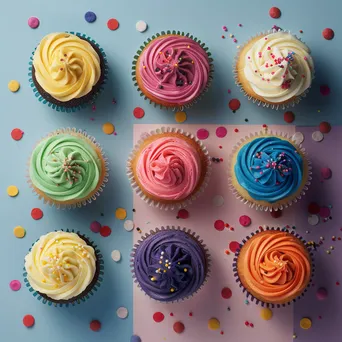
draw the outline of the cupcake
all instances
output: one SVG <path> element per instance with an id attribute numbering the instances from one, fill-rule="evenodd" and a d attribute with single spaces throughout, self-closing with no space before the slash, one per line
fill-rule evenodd
<path id="1" fill-rule="evenodd" d="M 148 39 L 137 53 L 133 62 L 133 80 L 138 88 L 139 92 L 156 105 L 163 107 L 176 109 L 190 106 L 198 100 L 208 88 L 211 82 L 213 69 L 212 60 L 205 44 L 193 37 L 176 31 L 167 31 L 152 37 L 152 40 Z"/>
<path id="2" fill-rule="evenodd" d="M 257 209 L 268 211 L 277 210 L 281 210 L 298 201 L 308 188 L 311 178 L 311 166 L 302 148 L 286 136 L 270 133 L 266 131 L 255 135 L 251 135 L 241 140 L 233 150 L 229 166 L 230 176 L 229 180 L 231 188 L 236 196 L 242 201 Z"/>
<path id="3" fill-rule="evenodd" d="M 257 304 L 268 304 L 274 306 L 289 304 L 304 293 L 309 285 L 314 270 L 311 259 L 310 252 L 306 247 L 305 242 L 293 230 L 290 234 L 289 230 L 271 229 L 267 228 L 267 231 L 262 229 L 244 240 L 240 250 L 236 252 L 236 258 L 234 259 L 233 270 L 240 284 L 247 293 L 255 300 Z"/>
<path id="4" fill-rule="evenodd" d="M 183 300 L 189 298 L 199 291 L 208 278 L 210 264 L 208 251 L 200 238 L 189 230 L 172 227 L 162 227 L 161 230 L 157 229 L 147 234 L 135 244 L 132 256 L 133 257 L 131 266 L 135 281 L 143 292 L 151 298 L 160 302 L 178 302 Z"/>
<path id="5" fill-rule="evenodd" d="M 98 250 L 95 250 L 90 241 L 85 237 L 75 233 L 60 231 L 55 231 L 42 236 L 34 244 L 25 258 L 25 271 L 24 275 L 27 286 L 34 295 L 46 302 L 58 304 L 68 304 L 83 301 L 93 294 L 92 290 L 99 286 L 102 280 L 101 275 L 103 274 L 102 257 Z"/>
<path id="6" fill-rule="evenodd" d="M 234 68 L 236 82 L 242 89 L 248 98 L 264 106 L 276 109 L 281 108 L 285 108 L 299 102 L 301 98 L 305 96 L 312 83 L 314 72 L 314 65 L 311 57 L 309 48 L 295 36 L 288 32 L 279 30 L 271 33 L 269 32 L 261 34 L 249 40 L 240 50 L 235 61 Z"/>
<path id="7" fill-rule="evenodd" d="M 181 130 L 168 128 L 163 127 L 154 132 L 145 134 L 135 147 L 129 158 L 127 165 L 127 174 L 133 188 L 136 192 L 144 201 L 153 206 L 168 210 L 178 209 L 186 206 L 199 196 L 206 186 L 209 180 L 211 170 L 210 161 L 207 150 L 198 139 L 189 133 L 185 133 Z"/>
<path id="8" fill-rule="evenodd" d="M 105 55 L 103 51 L 95 41 L 85 35 L 68 33 L 51 33 L 44 37 L 39 44 L 31 57 L 30 68 L 30 79 L 31 85 L 36 95 L 40 101 L 47 103 L 55 109 L 62 111 L 74 111 L 94 101 L 106 80 L 107 70 L 107 64 Z"/>
<path id="9" fill-rule="evenodd" d="M 71 208 L 80 207 L 95 200 L 100 195 L 107 180 L 108 172 L 107 163 L 102 150 L 95 140 L 84 132 L 73 129 L 61 129 L 50 134 L 39 142 L 34 149 L 29 161 L 29 183 L 33 190 L 38 195 L 51 205 Z"/>

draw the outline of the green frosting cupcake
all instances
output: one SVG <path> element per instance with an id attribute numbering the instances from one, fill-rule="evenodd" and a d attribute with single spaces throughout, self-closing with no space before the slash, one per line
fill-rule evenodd
<path id="1" fill-rule="evenodd" d="M 45 138 L 36 146 L 32 154 L 29 172 L 32 184 L 50 198 L 55 201 L 62 202 L 85 199 L 97 188 L 102 172 L 102 164 L 101 160 L 93 146 L 85 139 L 75 135 L 62 133 Z"/>

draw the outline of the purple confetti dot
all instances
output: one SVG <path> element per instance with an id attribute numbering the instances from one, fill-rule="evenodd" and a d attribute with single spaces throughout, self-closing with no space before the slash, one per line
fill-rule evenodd
<path id="1" fill-rule="evenodd" d="M 222 138 L 224 138 L 227 134 L 227 129 L 225 127 L 221 126 L 216 129 L 216 133 L 217 137 Z"/>
<path id="2" fill-rule="evenodd" d="M 201 128 L 203 129 L 199 129 L 197 132 L 197 138 L 201 140 L 204 140 L 208 138 L 209 136 L 209 131 L 205 129 Z"/>
<path id="3" fill-rule="evenodd" d="M 319 215 L 323 218 L 328 218 L 331 214 L 331 212 L 329 208 L 327 207 L 321 207 L 319 213 Z"/>
<path id="4" fill-rule="evenodd" d="M 89 23 L 93 23 L 97 18 L 96 14 L 93 12 L 89 11 L 85 13 L 85 20 Z"/>
<path id="5" fill-rule="evenodd" d="M 99 222 L 95 221 L 93 222 L 92 222 L 90 226 L 90 230 L 95 233 L 99 233 L 101 228 L 101 224 Z"/>

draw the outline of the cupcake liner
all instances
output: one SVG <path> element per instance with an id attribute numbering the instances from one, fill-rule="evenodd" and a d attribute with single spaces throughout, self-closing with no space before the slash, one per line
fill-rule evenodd
<path id="1" fill-rule="evenodd" d="M 60 229 L 60 231 L 75 233 L 81 238 L 90 246 L 94 248 L 96 257 L 96 263 L 97 269 L 94 278 L 97 277 L 96 282 L 92 283 L 79 295 L 75 297 L 68 300 L 55 300 L 33 289 L 30 284 L 27 278 L 27 273 L 25 267 L 23 269 L 23 275 L 25 284 L 29 291 L 33 296 L 44 304 L 47 304 L 48 306 L 63 307 L 75 306 L 76 304 L 80 304 L 86 301 L 97 292 L 101 285 L 103 281 L 104 271 L 104 265 L 103 256 L 95 243 L 91 241 L 89 237 L 82 234 L 78 231 L 71 230 L 67 229 L 67 230 Z M 28 252 L 30 252 L 35 243 L 34 242 Z"/>
<path id="2" fill-rule="evenodd" d="M 53 109 L 59 112 L 75 112 L 87 107 L 88 106 L 93 103 L 104 89 L 104 85 L 107 83 L 108 77 L 108 64 L 107 57 L 104 51 L 96 41 L 89 36 L 78 32 L 66 32 L 66 33 L 75 35 L 90 42 L 96 46 L 101 53 L 104 63 L 104 67 L 102 71 L 103 75 L 103 80 L 97 91 L 93 95 L 91 99 L 80 105 L 74 106 L 66 107 L 59 105 L 50 102 L 41 95 L 38 90 L 33 80 L 32 70 L 33 64 L 33 58 L 36 48 L 35 48 L 30 57 L 29 66 L 29 71 L 28 73 L 30 85 L 35 95 L 39 102 L 46 104 Z"/>
<path id="3" fill-rule="evenodd" d="M 305 149 L 299 144 L 290 137 L 287 133 L 267 131 L 267 129 L 265 133 L 262 131 L 254 133 L 250 133 L 250 135 L 243 138 L 233 147 L 231 154 L 229 158 L 228 169 L 228 178 L 229 186 L 236 198 L 248 206 L 257 210 L 270 212 L 284 209 L 290 207 L 293 203 L 297 203 L 306 193 L 311 183 L 312 177 L 312 170 L 311 161 L 307 158 L 307 154 Z M 248 199 L 244 197 L 236 190 L 232 181 L 233 174 L 233 165 L 232 165 L 234 156 L 237 152 L 241 145 L 251 138 L 267 137 L 270 136 L 274 136 L 280 138 L 284 138 L 288 140 L 302 153 L 306 162 L 308 166 L 307 179 L 304 185 L 301 189 L 298 189 L 296 194 L 289 196 L 288 200 L 283 199 L 280 201 L 278 201 L 282 203 L 270 203 L 267 205 L 262 205 Z"/>
<path id="4" fill-rule="evenodd" d="M 205 189 L 208 185 L 210 178 L 212 169 L 211 164 L 211 159 L 209 153 L 207 149 L 197 137 L 190 133 L 185 132 L 181 129 L 168 127 L 162 127 L 156 130 L 144 134 L 135 146 L 133 150 L 130 154 L 127 162 L 126 173 L 129 179 L 132 188 L 140 198 L 146 202 L 150 206 L 159 208 L 165 210 L 174 210 L 184 208 L 189 205 L 203 193 Z M 181 134 L 193 140 L 200 146 L 203 153 L 206 159 L 207 166 L 205 175 L 201 187 L 193 194 L 189 197 L 179 202 L 171 203 L 163 203 L 150 198 L 143 191 L 135 180 L 134 175 L 132 168 L 132 163 L 136 154 L 139 150 L 140 146 L 144 141 L 148 137 L 155 135 L 163 134 L 164 133 L 176 133 Z"/>
<path id="5" fill-rule="evenodd" d="M 135 243 L 131 254 L 130 265 L 132 276 L 134 282 L 143 293 L 155 302 L 166 304 L 183 302 L 190 299 L 202 289 L 208 281 L 210 277 L 211 271 L 211 256 L 207 247 L 207 246 L 200 237 L 200 236 L 190 230 L 191 229 L 182 228 L 179 226 L 162 226 L 159 228 L 154 229 L 156 230 L 151 230 L 143 236 Z M 139 245 L 150 236 L 156 234 L 161 231 L 181 231 L 186 233 L 190 236 L 200 245 L 204 252 L 206 257 L 206 275 L 202 285 L 201 285 L 197 291 L 188 296 L 178 300 L 169 302 L 161 301 L 154 299 L 147 295 L 140 285 L 136 278 L 134 270 L 134 260 L 136 251 Z"/>
<path id="6" fill-rule="evenodd" d="M 95 138 L 87 134 L 87 132 L 80 129 L 78 130 L 75 128 L 71 128 L 62 128 L 50 133 L 40 140 L 36 145 L 43 140 L 51 136 L 62 134 L 70 134 L 76 136 L 81 135 L 89 140 L 96 147 L 98 152 L 101 152 L 101 155 L 104 161 L 105 170 L 104 171 L 104 175 L 101 183 L 95 192 L 93 192 L 89 198 L 79 200 L 72 204 L 68 203 L 57 202 L 49 197 L 45 196 L 41 193 L 37 193 L 37 192 L 32 182 L 29 174 L 29 170 L 31 158 L 31 154 L 28 161 L 27 166 L 27 172 L 26 176 L 27 178 L 27 182 L 33 193 L 37 195 L 39 199 L 43 199 L 44 203 L 49 205 L 54 206 L 58 209 L 72 209 L 79 208 L 95 201 L 100 195 L 105 187 L 108 180 L 109 172 L 108 161 L 102 148 Z"/>
<path id="7" fill-rule="evenodd" d="M 233 270 L 236 283 L 238 283 L 240 288 L 242 289 L 243 293 L 246 293 L 246 298 L 258 305 L 260 305 L 263 307 L 273 308 L 278 307 L 276 308 L 285 307 L 291 305 L 291 303 L 295 302 L 301 299 L 305 294 L 312 283 L 315 271 L 315 267 L 313 255 L 311 248 L 308 247 L 305 239 L 294 231 L 291 231 L 286 228 L 284 228 L 276 227 L 278 228 L 265 226 L 263 227 L 259 227 L 259 230 L 247 236 L 243 239 L 239 249 L 235 252 L 235 256 L 233 260 Z M 265 230 L 275 230 L 289 233 L 300 240 L 306 247 L 309 253 L 311 260 L 311 275 L 310 280 L 307 286 L 302 293 L 302 294 L 288 302 L 283 304 L 277 304 L 267 303 L 260 300 L 255 297 L 250 293 L 248 291 L 243 285 L 239 277 L 238 272 L 238 262 L 237 262 L 241 249 L 245 243 L 255 235 Z"/>
<path id="8" fill-rule="evenodd" d="M 208 90 L 212 82 L 214 70 L 213 59 L 210 52 L 208 47 L 197 38 L 192 35 L 191 34 L 173 30 L 167 30 L 166 32 L 164 31 L 157 33 L 150 38 L 143 42 L 143 43 L 137 51 L 132 63 L 132 79 L 139 93 L 144 99 L 149 101 L 149 103 L 154 105 L 154 107 L 159 106 L 161 110 L 163 108 L 170 109 L 173 111 L 180 110 L 181 112 L 185 108 L 189 108 L 199 101 Z M 199 44 L 206 51 L 209 61 L 210 68 L 209 73 L 208 81 L 206 86 L 202 93 L 198 96 L 191 102 L 185 105 L 179 106 L 178 105 L 172 106 L 166 106 L 156 103 L 151 100 L 143 93 L 138 84 L 136 78 L 136 65 L 139 57 L 142 52 L 147 45 L 153 40 L 164 35 L 177 35 L 187 37 L 193 40 Z"/>
<path id="9" fill-rule="evenodd" d="M 240 48 L 234 59 L 233 64 L 233 73 L 236 85 L 240 88 L 240 92 L 242 92 L 247 99 L 260 106 L 277 110 L 283 110 L 294 106 L 299 103 L 302 99 L 306 97 L 311 87 L 311 86 L 307 89 L 301 94 L 295 97 L 293 100 L 286 103 L 275 104 L 271 104 L 260 100 L 255 98 L 247 93 L 244 89 L 238 78 L 238 74 L 236 66 L 240 56 L 240 54 L 244 47 L 252 40 L 259 36 L 265 35 L 281 31 L 292 34 L 295 37 L 302 42 L 305 43 L 303 40 L 292 33 L 288 30 L 284 30 L 279 27 L 275 27 L 270 30 L 258 33 L 250 38 L 248 41 L 240 45 Z M 313 77 L 314 80 L 314 74 Z"/>

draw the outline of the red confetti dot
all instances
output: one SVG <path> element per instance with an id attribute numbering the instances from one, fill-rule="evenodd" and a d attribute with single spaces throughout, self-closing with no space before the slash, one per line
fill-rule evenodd
<path id="1" fill-rule="evenodd" d="M 325 134 L 330 132 L 331 131 L 331 127 L 330 123 L 326 122 L 321 122 L 319 126 L 319 128 L 320 132 Z"/>
<path id="2" fill-rule="evenodd" d="M 319 213 L 319 215 L 323 218 L 328 218 L 330 216 L 331 212 L 329 208 L 327 207 L 321 207 Z"/>
<path id="3" fill-rule="evenodd" d="M 220 231 L 224 230 L 225 225 L 223 221 L 221 220 L 216 220 L 214 224 L 214 226 L 216 230 Z"/>
<path id="4" fill-rule="evenodd" d="M 239 109 L 241 104 L 239 100 L 235 98 L 229 101 L 229 108 L 233 111 L 235 111 Z"/>
<path id="5" fill-rule="evenodd" d="M 97 320 L 94 320 L 90 322 L 89 326 L 92 331 L 96 331 L 95 332 L 100 330 L 101 328 L 101 322 Z"/>
<path id="6" fill-rule="evenodd" d="M 325 28 L 322 32 L 323 37 L 327 40 L 330 40 L 334 38 L 334 31 L 330 28 Z"/>
<path id="7" fill-rule="evenodd" d="M 254 325 L 253 323 L 252 323 L 250 323 L 250 327 L 252 327 L 253 329 Z"/>
<path id="8" fill-rule="evenodd" d="M 248 326 L 250 325 L 248 321 L 245 321 L 245 325 Z"/>
<path id="9" fill-rule="evenodd" d="M 242 215 L 241 217 L 240 215 L 239 222 L 242 226 L 247 227 L 251 224 L 251 219 L 250 217 L 246 215 Z"/>
<path id="10" fill-rule="evenodd" d="M 311 214 L 318 214 L 320 211 L 320 207 L 317 203 L 313 202 L 311 202 L 308 207 L 308 212 Z"/>
<path id="11" fill-rule="evenodd" d="M 170 315 L 172 317 L 175 315 L 171 312 Z"/>
<path id="12" fill-rule="evenodd" d="M 14 140 L 18 141 L 22 139 L 24 132 L 19 129 L 20 128 L 16 128 L 11 131 L 11 136 Z"/>
<path id="13" fill-rule="evenodd" d="M 320 93 L 324 96 L 328 96 L 330 93 L 330 89 L 328 85 L 321 85 L 320 88 Z"/>
<path id="14" fill-rule="evenodd" d="M 183 332 L 185 329 L 185 327 L 183 323 L 179 322 L 175 322 L 173 326 L 173 330 L 177 333 L 179 334 Z"/>
<path id="15" fill-rule="evenodd" d="M 275 7 L 271 7 L 273 8 L 270 8 L 269 13 L 270 16 L 275 19 L 279 18 L 281 16 L 281 12 L 279 8 Z"/>
<path id="16" fill-rule="evenodd" d="M 189 218 L 189 212 L 185 209 L 181 209 L 178 211 L 178 215 L 177 216 L 182 219 L 186 219 Z"/>
<path id="17" fill-rule="evenodd" d="M 292 123 L 295 119 L 295 116 L 293 112 L 292 111 L 288 111 L 284 113 L 284 121 L 288 123 Z"/>
<path id="18" fill-rule="evenodd" d="M 338 282 L 336 282 L 336 285 L 339 286 L 341 284 Z"/>
<path id="19" fill-rule="evenodd" d="M 23 319 L 23 323 L 25 327 L 31 327 L 35 324 L 35 320 L 33 316 L 31 315 L 25 315 Z"/>
<path id="20" fill-rule="evenodd" d="M 33 208 L 31 211 L 31 216 L 34 220 L 38 220 L 42 218 L 43 216 L 43 211 L 41 209 L 37 208 Z"/>
<path id="21" fill-rule="evenodd" d="M 153 320 L 157 323 L 159 323 L 163 321 L 165 317 L 163 313 L 159 312 L 157 312 L 153 314 Z"/>
<path id="22" fill-rule="evenodd" d="M 107 27 L 111 30 L 115 30 L 118 29 L 119 25 L 119 23 L 116 19 L 112 18 L 110 19 L 109 19 L 107 23 Z"/>
<path id="23" fill-rule="evenodd" d="M 280 210 L 274 211 L 276 210 L 272 210 L 270 213 L 273 218 L 278 218 L 282 216 L 282 211 Z"/>
<path id="24" fill-rule="evenodd" d="M 222 138 L 224 138 L 227 134 L 227 129 L 225 127 L 221 126 L 216 129 L 216 133 L 217 137 Z"/>
<path id="25" fill-rule="evenodd" d="M 201 140 L 204 140 L 208 138 L 209 137 L 209 133 L 208 130 L 201 128 L 203 129 L 199 129 L 197 132 L 197 138 Z"/>
<path id="26" fill-rule="evenodd" d="M 108 226 L 104 226 L 102 227 L 101 227 L 100 231 L 100 235 L 104 237 L 107 237 L 111 235 L 111 231 L 112 232 L 110 227 Z"/>
<path id="27" fill-rule="evenodd" d="M 229 288 L 225 287 L 226 288 L 223 288 L 221 292 L 221 296 L 225 299 L 228 299 L 232 297 L 232 292 Z"/>
<path id="28" fill-rule="evenodd" d="M 135 118 L 139 119 L 143 118 L 145 114 L 144 110 L 140 107 L 136 107 L 133 111 L 133 114 Z"/>
<path id="29" fill-rule="evenodd" d="M 192 317 L 193 315 L 193 313 L 191 312 L 189 312 L 189 316 Z"/>
<path id="30" fill-rule="evenodd" d="M 239 248 L 240 250 L 240 246 L 239 242 L 235 241 L 233 241 L 229 243 L 229 248 L 234 254 Z"/>
<path id="31" fill-rule="evenodd" d="M 239 131 L 236 127 L 234 130 L 235 133 L 239 132 Z"/>

